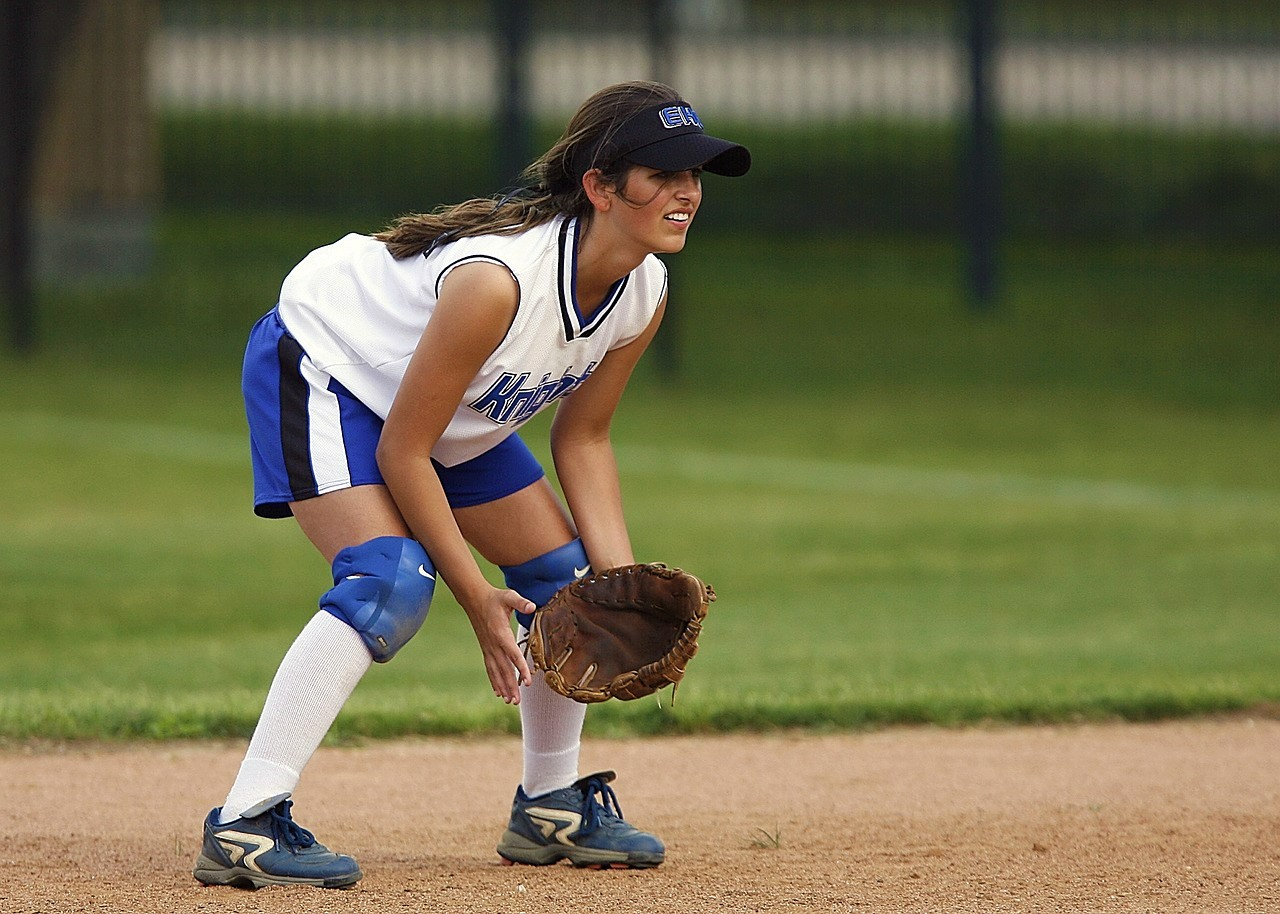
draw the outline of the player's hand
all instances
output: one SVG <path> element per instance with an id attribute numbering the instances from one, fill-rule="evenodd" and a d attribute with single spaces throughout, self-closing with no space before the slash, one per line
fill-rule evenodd
<path id="1" fill-rule="evenodd" d="M 511 590 L 501 590 L 494 588 L 489 591 L 478 605 L 467 608 L 467 613 L 480 646 L 484 660 L 487 674 L 496 696 L 511 704 L 519 704 L 519 687 L 531 685 L 532 678 L 528 664 L 516 640 L 510 621 L 512 612 L 532 613 L 536 607 L 528 600 Z"/>

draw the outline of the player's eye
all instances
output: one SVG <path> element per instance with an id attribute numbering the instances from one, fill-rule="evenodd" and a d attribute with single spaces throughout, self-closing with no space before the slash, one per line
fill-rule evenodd
<path id="1" fill-rule="evenodd" d="M 703 172 L 701 166 L 683 171 L 665 171 L 657 173 L 655 177 L 664 182 L 669 180 L 681 174 L 686 172 L 692 176 L 695 180 L 700 178 Z"/>

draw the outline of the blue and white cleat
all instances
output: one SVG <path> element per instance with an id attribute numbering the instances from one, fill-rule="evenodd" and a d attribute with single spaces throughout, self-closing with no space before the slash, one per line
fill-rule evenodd
<path id="1" fill-rule="evenodd" d="M 290 812 L 292 801 L 284 800 L 257 816 L 236 819 L 226 824 L 217 824 L 219 809 L 212 810 L 204 822 L 202 851 L 197 859 L 193 876 L 204 885 L 225 885 L 254 890 L 270 885 L 303 885 L 330 888 L 341 888 L 353 885 L 362 878 L 362 872 L 353 857 L 336 854 L 315 840 L 314 835 L 294 822 Z"/>
<path id="2" fill-rule="evenodd" d="M 508 826 L 497 847 L 497 852 L 506 862 L 545 866 L 567 858 L 574 866 L 596 868 L 648 868 L 662 864 L 666 849 L 659 838 L 639 830 L 624 821 L 615 793 L 607 784 L 617 776 L 611 770 L 586 776 L 568 787 L 531 799 L 521 788 L 517 789 Z"/>

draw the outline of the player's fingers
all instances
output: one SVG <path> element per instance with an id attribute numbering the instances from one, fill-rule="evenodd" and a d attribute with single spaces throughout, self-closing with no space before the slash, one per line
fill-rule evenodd
<path id="1" fill-rule="evenodd" d="M 523 652 L 517 646 L 514 651 L 510 656 L 519 685 L 526 686 L 532 685 L 532 673 Z"/>
<path id="2" fill-rule="evenodd" d="M 509 646 L 508 656 L 514 668 L 517 679 L 519 685 L 528 686 L 532 684 L 532 674 L 523 651 L 515 641 L 513 637 Z M 536 605 L 512 590 L 507 590 L 504 595 L 510 611 L 516 613 L 532 614 L 536 609 Z"/>
<path id="3" fill-rule="evenodd" d="M 504 602 L 509 612 L 531 614 L 535 611 L 536 607 L 533 603 L 516 592 L 512 590 L 504 591 Z"/>
<path id="4" fill-rule="evenodd" d="M 504 669 L 511 674 L 513 683 L 516 689 L 515 695 L 517 704 L 519 695 L 518 690 L 519 686 L 527 686 L 531 684 L 532 678 L 529 666 L 521 647 L 512 634 L 507 639 L 504 645 L 505 660 Z"/>
<path id="5" fill-rule="evenodd" d="M 486 665 L 490 681 L 496 696 L 509 704 L 517 704 L 519 700 L 518 686 L 515 673 L 512 667 L 501 654 L 491 657 L 486 657 Z"/>

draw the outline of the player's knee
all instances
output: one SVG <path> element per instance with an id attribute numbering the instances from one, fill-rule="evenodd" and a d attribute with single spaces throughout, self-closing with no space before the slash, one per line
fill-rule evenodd
<path id="1" fill-rule="evenodd" d="M 347 623 L 360 635 L 375 661 L 385 663 L 417 633 L 427 616 L 435 585 L 435 569 L 425 550 L 418 542 L 404 537 L 385 536 L 339 551 L 333 562 L 334 586 L 320 599 L 320 608 Z"/>
<path id="2" fill-rule="evenodd" d="M 507 586 L 538 606 L 545 605 L 558 590 L 589 573 L 590 567 L 581 539 L 575 539 L 567 544 L 519 565 L 511 566 L 501 566 Z M 532 614 L 516 613 L 517 618 L 526 629 L 532 625 Z"/>

